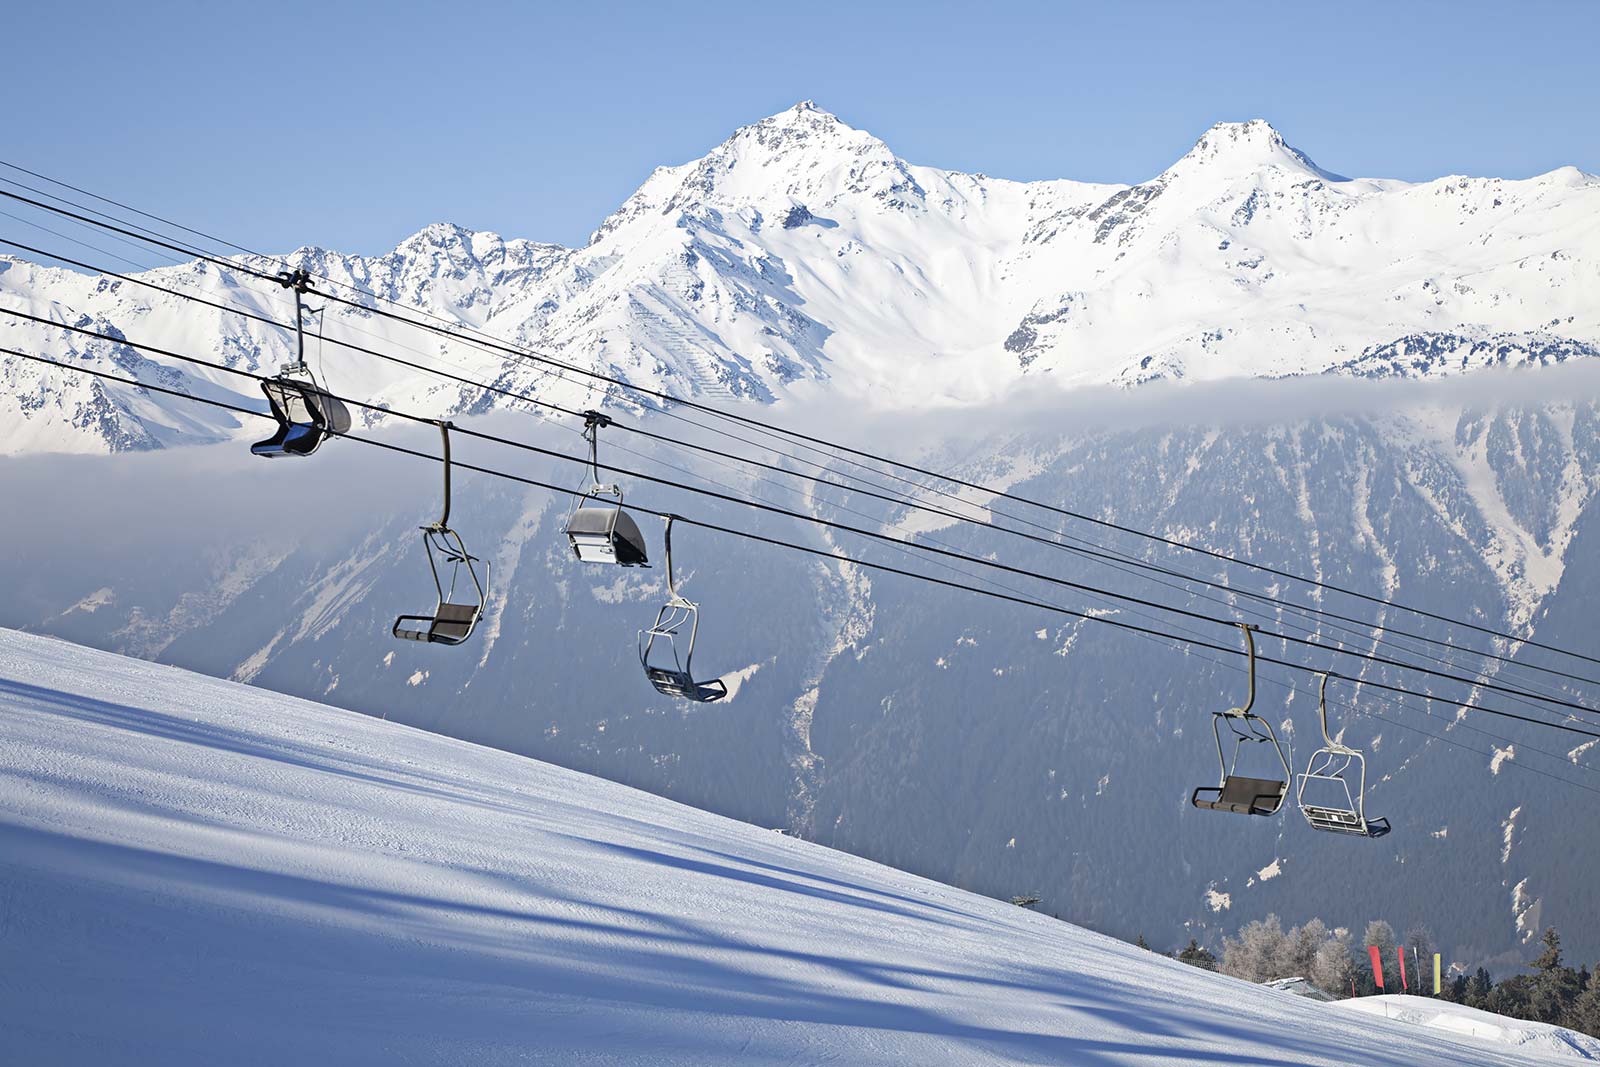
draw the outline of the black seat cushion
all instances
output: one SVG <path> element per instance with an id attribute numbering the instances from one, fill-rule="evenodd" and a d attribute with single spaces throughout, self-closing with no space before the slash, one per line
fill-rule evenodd
<path id="1" fill-rule="evenodd" d="M 476 603 L 463 605 L 446 603 L 440 605 L 430 630 L 430 638 L 443 638 L 453 640 L 463 640 L 470 632 L 479 612 L 479 607 Z"/>
<path id="2" fill-rule="evenodd" d="M 1226 777 L 1221 788 L 1216 790 L 1197 790 L 1193 798 L 1193 804 L 1197 807 L 1243 814 L 1271 815 L 1276 812 L 1286 792 L 1286 782 L 1282 781 L 1230 775 Z M 1199 792 L 1217 792 L 1215 799 L 1200 799 Z"/>

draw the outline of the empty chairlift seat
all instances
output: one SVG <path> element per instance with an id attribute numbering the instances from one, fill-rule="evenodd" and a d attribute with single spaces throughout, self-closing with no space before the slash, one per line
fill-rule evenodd
<path id="1" fill-rule="evenodd" d="M 639 657 L 647 679 L 658 692 L 675 698 L 704 703 L 717 701 L 728 695 L 727 685 L 720 677 L 701 682 L 692 673 L 692 660 L 698 629 L 698 605 L 681 596 L 676 589 L 672 564 L 671 537 L 672 516 L 665 516 L 664 546 L 669 600 L 659 611 L 654 626 L 639 633 Z"/>
<path id="2" fill-rule="evenodd" d="M 433 616 L 400 616 L 392 632 L 396 638 L 446 644 L 460 644 L 470 637 L 482 610 L 478 604 L 461 604 L 441 603 Z M 414 622 L 427 624 L 421 627 L 409 625 Z"/>
<path id="3" fill-rule="evenodd" d="M 486 590 L 479 580 L 474 565 L 478 560 L 468 554 L 454 530 L 423 527 L 424 541 L 438 597 L 437 605 L 430 615 L 399 615 L 392 627 L 392 635 L 399 639 L 453 645 L 464 643 L 472 634 L 483 612 L 486 600 Z M 452 569 L 451 581 L 446 586 L 439 572 L 440 562 L 448 563 Z M 463 568 L 469 578 L 460 591 L 466 596 L 457 596 L 457 586 Z"/>
<path id="4" fill-rule="evenodd" d="M 1213 729 L 1219 765 L 1219 784 L 1194 788 L 1190 802 L 1197 808 L 1248 815 L 1271 816 L 1279 811 L 1286 797 L 1291 772 L 1288 760 L 1270 723 L 1252 712 L 1255 695 L 1255 654 L 1252 627 L 1240 624 L 1245 636 L 1249 665 L 1249 693 L 1244 706 L 1213 714 Z M 1282 778 L 1258 777 L 1238 774 L 1240 755 L 1257 745 L 1270 745 L 1282 771 Z M 1221 730 L 1226 724 L 1234 741 L 1234 750 L 1231 760 L 1225 755 Z"/>
<path id="5" fill-rule="evenodd" d="M 312 382 L 308 373 L 303 377 L 298 375 L 303 368 L 285 368 L 282 374 L 260 382 L 278 426 L 272 436 L 251 446 L 254 455 L 270 458 L 285 456 L 302 457 L 312 455 L 327 437 L 342 434 L 352 425 L 346 405 Z"/>
<path id="6" fill-rule="evenodd" d="M 1329 732 L 1325 693 L 1330 675 L 1323 673 L 1319 690 L 1319 717 L 1324 746 L 1312 754 L 1306 772 L 1298 776 L 1296 797 L 1301 813 L 1311 827 L 1316 830 L 1372 838 L 1380 837 L 1389 832 L 1390 826 L 1387 818 L 1369 819 L 1364 812 L 1365 774 L 1365 757 L 1360 751 L 1333 739 Z"/>
<path id="7" fill-rule="evenodd" d="M 393 636 L 400 639 L 457 646 L 470 638 L 483 613 L 487 598 L 487 566 L 481 579 L 476 564 L 481 561 L 469 554 L 459 534 L 448 526 L 451 493 L 449 423 L 440 422 L 443 441 L 444 503 L 440 520 L 421 528 L 437 598 L 436 606 L 430 614 L 399 615 L 392 627 Z M 447 584 L 441 574 L 441 563 L 450 566 L 450 578 Z"/>
<path id="8" fill-rule="evenodd" d="M 720 678 L 697 682 L 692 673 L 692 654 L 697 633 L 698 605 L 676 597 L 660 610 L 655 625 L 640 634 L 640 659 L 647 678 L 655 689 L 664 695 L 696 702 L 714 702 L 727 696 L 727 686 Z M 680 657 L 680 641 L 685 643 Z"/>
<path id="9" fill-rule="evenodd" d="M 1199 787 L 1193 792 L 1192 801 L 1195 807 L 1244 814 L 1272 815 L 1283 803 L 1286 782 L 1280 780 L 1255 778 L 1236 775 L 1225 775 L 1221 787 Z"/>
<path id="10" fill-rule="evenodd" d="M 305 270 L 292 270 L 279 275 L 278 282 L 295 293 L 295 325 L 296 359 L 283 367 L 278 375 L 260 382 L 278 426 L 272 436 L 251 446 L 252 454 L 268 458 L 310 456 L 329 437 L 345 433 L 351 425 L 350 413 L 344 404 L 316 382 L 305 360 L 304 317 L 305 308 L 302 297 L 310 291 L 310 276 Z"/>

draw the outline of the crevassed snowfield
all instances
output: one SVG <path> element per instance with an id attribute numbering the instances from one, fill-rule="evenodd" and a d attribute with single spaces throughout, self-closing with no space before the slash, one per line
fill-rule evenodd
<path id="1" fill-rule="evenodd" d="M 1508 1048 L 1350 1012 L 1199 972 L 1049 918 L 559 768 L 344 711 L 35 636 L 0 630 L 0 1064 L 232 1063 L 1069 1064 L 1439 1065 L 1548 1063 L 1548 1048 Z"/>

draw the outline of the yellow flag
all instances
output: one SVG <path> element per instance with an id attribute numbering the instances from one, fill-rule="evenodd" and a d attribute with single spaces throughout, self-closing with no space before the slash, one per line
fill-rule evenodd
<path id="1" fill-rule="evenodd" d="M 1433 960 L 1433 991 L 1436 996 L 1440 994 L 1441 990 L 1441 959 L 1439 953 L 1435 953 Z"/>

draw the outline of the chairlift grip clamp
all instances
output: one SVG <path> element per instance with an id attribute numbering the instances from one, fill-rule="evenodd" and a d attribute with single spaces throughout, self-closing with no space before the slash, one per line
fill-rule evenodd
<path id="1" fill-rule="evenodd" d="M 296 268 L 291 270 L 280 272 L 276 279 L 283 287 L 291 289 L 300 294 L 315 292 L 311 285 L 311 275 L 304 268 Z"/>

